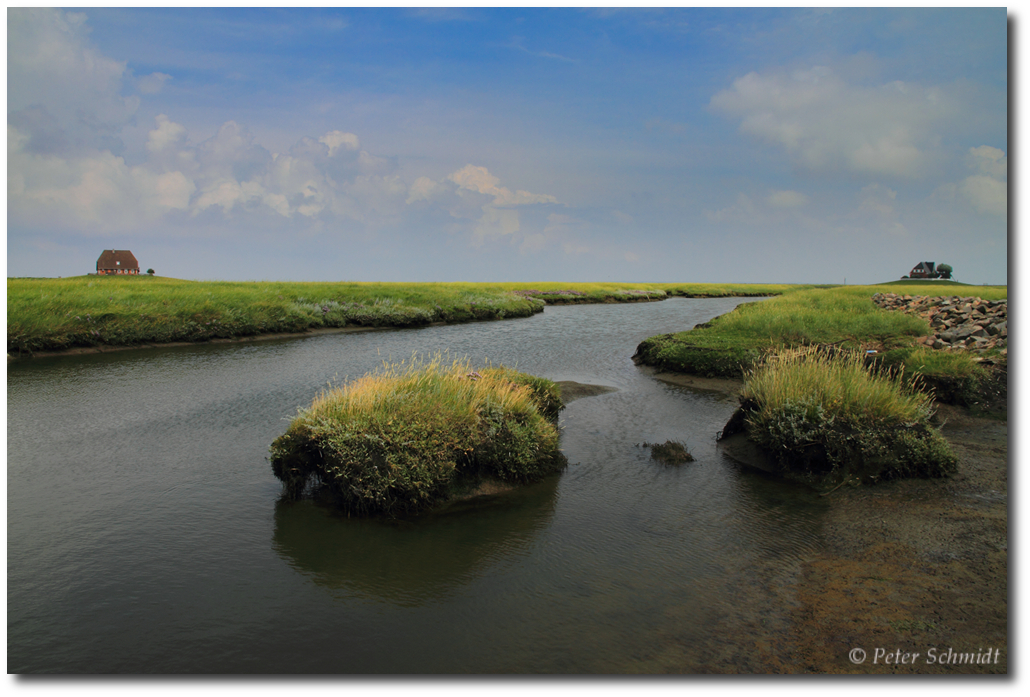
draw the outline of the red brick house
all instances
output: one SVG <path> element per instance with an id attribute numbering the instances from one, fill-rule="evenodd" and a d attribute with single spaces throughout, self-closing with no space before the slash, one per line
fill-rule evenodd
<path id="1" fill-rule="evenodd" d="M 139 275 L 139 266 L 138 262 L 130 250 L 104 250 L 97 261 L 96 268 L 96 274 L 101 275 L 128 274 L 135 275 Z"/>

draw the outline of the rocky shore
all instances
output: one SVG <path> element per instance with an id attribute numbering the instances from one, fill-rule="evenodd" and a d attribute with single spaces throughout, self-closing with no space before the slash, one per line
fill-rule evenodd
<path id="1" fill-rule="evenodd" d="M 917 315 L 929 321 L 933 334 L 916 339 L 916 343 L 936 350 L 962 350 L 982 354 L 994 348 L 1003 356 L 1007 356 L 1008 319 L 1007 300 L 988 301 L 977 297 L 900 295 L 893 293 L 877 293 L 871 297 L 874 303 L 884 309 Z"/>

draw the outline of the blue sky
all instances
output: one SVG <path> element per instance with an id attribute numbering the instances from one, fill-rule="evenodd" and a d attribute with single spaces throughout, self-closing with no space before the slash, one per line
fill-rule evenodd
<path id="1" fill-rule="evenodd" d="M 899 278 L 923 259 L 952 264 L 958 281 L 1007 283 L 1007 17 L 1002 9 L 667 9 L 648 11 L 569 9 L 8 9 L 8 276 L 66 276 L 91 272 L 102 249 L 132 249 L 143 267 L 178 278 L 250 280 L 765 282 L 868 283 Z"/>

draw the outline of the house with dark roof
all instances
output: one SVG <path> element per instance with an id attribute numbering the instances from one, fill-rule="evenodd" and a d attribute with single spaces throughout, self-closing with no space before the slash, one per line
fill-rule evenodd
<path id="1" fill-rule="evenodd" d="M 936 278 L 939 276 L 935 270 L 933 261 L 926 262 L 924 261 L 913 268 L 909 275 L 910 278 Z"/>
<path id="2" fill-rule="evenodd" d="M 96 266 L 96 274 L 101 275 L 129 274 L 134 275 L 139 275 L 139 266 L 138 262 L 130 250 L 104 250 L 97 261 Z"/>

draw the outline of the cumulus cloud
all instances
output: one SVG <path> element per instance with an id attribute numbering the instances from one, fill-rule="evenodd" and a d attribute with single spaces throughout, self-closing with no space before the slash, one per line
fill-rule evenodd
<path id="1" fill-rule="evenodd" d="M 1008 170 L 1007 165 L 1007 158 L 1003 150 L 989 146 L 984 145 L 979 147 L 971 148 L 969 154 L 973 162 L 973 167 L 979 170 L 981 174 L 998 179 L 1006 179 Z"/>
<path id="2" fill-rule="evenodd" d="M 434 205 L 446 210 L 454 218 L 472 220 L 472 243 L 477 246 L 489 239 L 496 239 L 514 235 L 523 229 L 518 208 L 540 204 L 557 204 L 557 198 L 548 194 L 536 194 L 522 190 L 513 191 L 500 185 L 500 180 L 485 167 L 468 164 L 439 181 L 424 176 L 416 179 L 409 189 L 405 200 L 406 204 Z M 531 236 L 541 234 L 534 232 L 523 236 L 523 251 L 538 249 L 546 239 Z"/>
<path id="3" fill-rule="evenodd" d="M 121 95 L 127 65 L 103 55 L 89 43 L 85 14 L 42 8 L 9 8 L 8 13 L 8 119 L 30 136 L 36 152 L 55 151 L 54 141 L 59 140 L 61 147 L 117 149 L 122 146 L 116 134 L 135 114 L 139 105 L 139 97 Z M 30 118 L 19 120 L 19 115 L 34 111 Z"/>
<path id="4" fill-rule="evenodd" d="M 788 74 L 784 72 L 765 75 L 753 72 L 736 80 L 730 89 L 721 91 L 711 99 L 711 108 L 739 119 L 742 132 L 783 148 L 799 166 L 818 171 L 843 170 L 868 174 L 915 177 L 926 171 L 936 144 L 938 122 L 952 114 L 951 100 L 943 90 L 899 81 L 873 87 L 848 84 L 829 68 L 821 66 Z"/>
<path id="5" fill-rule="evenodd" d="M 329 157 L 333 156 L 341 147 L 345 150 L 359 150 L 360 146 L 358 137 L 354 134 L 335 130 L 324 135 L 318 142 L 325 144 L 329 149 Z"/>
<path id="6" fill-rule="evenodd" d="M 193 145 L 185 127 L 160 114 L 146 141 L 147 160 L 133 167 L 109 151 L 92 151 L 75 155 L 32 152 L 31 136 L 8 124 L 9 183 L 8 202 L 14 221 L 30 225 L 55 224 L 100 233 L 139 228 L 175 210 L 196 216 L 213 209 L 225 216 L 247 213 L 309 218 L 332 214 L 370 224 L 396 218 L 409 191 L 397 176 L 388 174 L 390 160 L 352 151 L 357 138 L 341 138 L 342 131 L 332 131 L 319 139 L 302 138 L 289 153 L 275 154 L 262 147 L 244 126 L 229 120 L 212 137 Z"/>
<path id="7" fill-rule="evenodd" d="M 157 115 L 141 147 L 127 155 L 120 134 L 136 117 L 140 97 L 122 95 L 124 89 L 135 89 L 145 96 L 158 92 L 173 77 L 159 72 L 135 79 L 124 63 L 105 56 L 91 44 L 85 14 L 43 9 L 9 10 L 8 221 L 31 228 L 57 227 L 92 234 L 167 232 L 161 221 L 184 224 L 197 217 L 242 221 L 300 222 L 325 229 L 348 229 L 340 222 L 357 222 L 372 229 L 421 216 L 458 219 L 478 245 L 489 239 L 521 240 L 527 250 L 537 249 L 550 238 L 538 229 L 525 231 L 520 209 L 558 202 L 554 196 L 505 187 L 487 168 L 469 164 L 441 180 L 419 176 L 410 187 L 397 175 L 397 160 L 367 151 L 356 134 L 340 128 L 301 137 L 285 152 L 270 152 L 241 121 L 227 120 L 213 133 L 194 134 L 170 112 Z"/>
<path id="8" fill-rule="evenodd" d="M 186 130 L 183 125 L 172 122 L 165 114 L 161 114 L 156 117 L 156 128 L 149 131 L 146 146 L 147 150 L 155 154 L 159 154 L 175 148 L 180 149 L 185 146 L 186 136 Z"/>
<path id="9" fill-rule="evenodd" d="M 533 194 L 527 191 L 519 190 L 513 193 L 507 188 L 498 186 L 499 182 L 498 178 L 490 174 L 486 168 L 469 164 L 450 175 L 448 179 L 458 185 L 460 189 L 473 191 L 495 197 L 492 206 L 508 206 L 547 203 L 558 203 L 553 195 L 539 194 Z"/>

